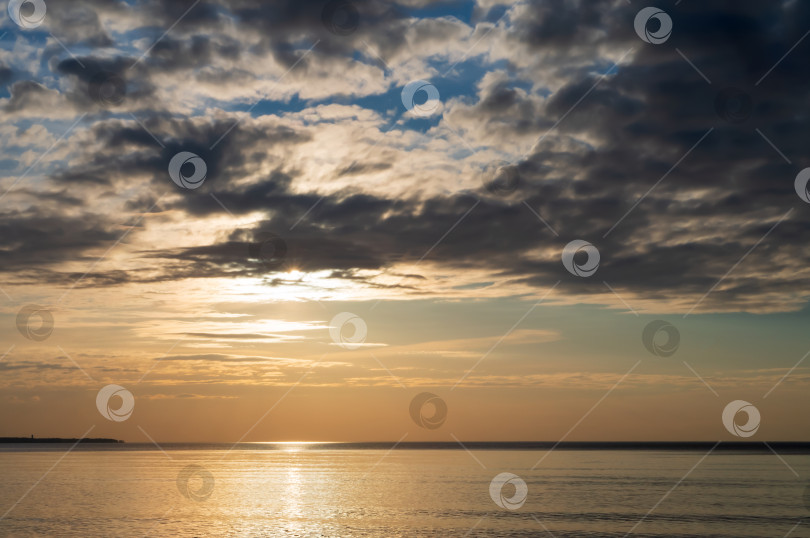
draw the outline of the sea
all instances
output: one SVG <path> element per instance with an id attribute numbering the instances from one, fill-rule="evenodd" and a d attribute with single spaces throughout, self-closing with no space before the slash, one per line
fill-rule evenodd
<path id="1" fill-rule="evenodd" d="M 234 445 L 190 444 L 143 445 L 130 443 L 106 445 L 0 445 L 0 536 L 56 536 L 109 537 L 160 536 L 187 537 L 228 536 L 263 537 L 449 537 L 453 536 L 552 537 L 810 537 L 810 454 L 773 451 L 737 452 L 701 447 L 686 450 L 654 449 L 537 449 L 504 445 L 440 447 L 369 444 L 254 443 Z"/>

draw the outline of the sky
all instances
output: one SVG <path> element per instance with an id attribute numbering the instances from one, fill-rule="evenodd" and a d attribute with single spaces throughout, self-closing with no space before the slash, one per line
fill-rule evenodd
<path id="1" fill-rule="evenodd" d="M 471 1 L 45 0 L 13 1 L 0 28 L 0 436 L 112 437 L 130 442 L 343 441 L 413 441 L 810 440 L 806 411 L 809 400 L 810 207 L 808 155 L 810 4 L 794 1 Z"/>

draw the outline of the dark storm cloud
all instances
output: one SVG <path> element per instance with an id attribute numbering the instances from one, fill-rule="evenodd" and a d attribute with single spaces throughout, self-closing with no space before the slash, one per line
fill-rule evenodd
<path id="1" fill-rule="evenodd" d="M 86 214 L 81 217 L 72 217 L 64 215 L 51 215 L 46 212 L 31 209 L 27 211 L 5 211 L 0 220 L 0 251 L 2 251 L 2 266 L 4 271 L 17 271 L 48 266 L 59 262 L 81 258 L 81 252 L 104 244 L 116 238 L 117 234 L 103 218 Z"/>
<path id="2" fill-rule="evenodd" d="M 532 7 L 527 12 L 527 16 L 514 21 L 514 32 L 520 42 L 534 48 L 582 46 L 612 38 L 615 39 L 616 33 L 626 34 L 624 24 L 618 22 L 621 13 L 635 12 L 639 7 L 622 5 L 617 7 L 618 2 L 578 0 L 536 0 L 528 4 Z"/>
<path id="3" fill-rule="evenodd" d="M 332 55 L 351 55 L 362 40 L 373 40 L 381 52 L 390 53 L 404 45 L 404 32 L 408 23 L 397 3 L 372 0 L 354 0 L 345 3 L 356 16 L 352 32 L 335 32 L 331 15 L 336 12 L 338 25 L 345 13 L 342 9 L 334 10 L 335 1 L 325 0 L 281 0 L 270 2 L 251 0 L 223 0 L 207 1 L 181 0 L 169 2 L 147 0 L 130 4 L 109 0 L 52 0 L 47 4 L 53 30 L 67 42 L 102 48 L 114 43 L 99 24 L 98 15 L 103 14 L 140 26 L 142 20 L 149 20 L 149 26 L 144 29 L 154 45 L 147 62 L 161 68 L 199 65 L 217 55 L 223 58 L 235 58 L 243 54 L 270 52 L 277 61 L 290 66 L 298 60 L 291 45 L 302 40 L 320 41 L 317 54 Z M 259 42 L 249 51 L 243 50 L 231 38 L 223 38 L 224 29 L 237 25 L 240 33 L 257 38 Z M 173 35 L 160 40 L 165 28 L 173 27 Z M 177 35 L 192 37 L 190 42 L 183 42 Z M 218 43 L 206 36 L 217 36 Z"/>
<path id="4" fill-rule="evenodd" d="M 130 104 L 149 102 L 154 106 L 160 105 L 152 99 L 155 89 L 150 80 L 146 70 L 137 65 L 135 70 L 131 70 L 135 60 L 128 57 L 100 58 L 87 56 L 63 60 L 54 66 L 54 71 L 71 81 L 71 86 L 65 94 L 80 110 L 95 109 L 107 105 L 114 105 L 125 100 Z M 120 86 L 120 96 L 106 97 L 114 89 L 116 84 Z M 116 101 L 107 103 L 104 101 Z"/>
<path id="5" fill-rule="evenodd" d="M 0 61 L 0 85 L 7 85 L 12 79 L 14 75 L 14 71 L 8 66 L 4 63 Z"/>
<path id="6" fill-rule="evenodd" d="M 34 109 L 46 109 L 52 104 L 52 100 L 58 93 L 34 81 L 26 80 L 13 83 L 10 89 L 10 98 L 3 108 L 3 112 L 10 113 Z"/>
<path id="7" fill-rule="evenodd" d="M 766 77 L 762 78 L 806 32 L 810 18 L 807 5 L 799 3 L 705 2 L 671 8 L 675 31 L 666 45 L 630 44 L 642 49 L 631 65 L 622 66 L 577 105 L 577 101 L 598 81 L 594 74 L 572 81 L 549 98 L 547 111 L 550 119 L 568 114 L 557 130 L 561 135 L 595 137 L 599 142 L 573 155 L 562 155 L 550 144 L 540 144 L 521 167 L 528 181 L 550 185 L 547 196 L 532 196 L 528 202 L 557 229 L 570 238 L 583 237 L 598 245 L 604 261 L 598 275 L 606 280 L 649 293 L 708 291 L 792 206 L 796 208 L 788 220 L 774 230 L 728 284 L 731 290 L 715 293 L 714 300 L 734 302 L 757 290 L 807 296 L 808 277 L 796 275 L 783 279 L 772 275 L 774 260 L 803 268 L 810 261 L 802 246 L 809 238 L 807 207 L 795 195 L 792 182 L 797 172 L 808 164 L 804 143 L 810 106 L 804 97 L 810 89 L 810 77 L 802 66 L 807 44 L 801 44 Z M 731 85 L 750 95 L 754 104 L 751 117 L 739 124 L 731 124 L 716 110 L 717 93 Z M 610 228 L 712 128 L 712 132 L 615 229 Z M 564 43 L 579 31 L 569 30 L 560 35 L 549 32 L 543 44 Z M 758 128 L 794 162 L 788 165 L 754 129 Z M 675 46 L 689 56 L 711 81 L 709 85 L 675 50 Z M 728 229 L 705 228 L 710 219 L 724 221 Z M 575 182 L 564 176 L 568 170 L 579 176 Z M 551 24 L 556 14 L 541 19 Z M 536 164 L 536 175 L 527 171 Z M 544 278 L 531 277 L 539 285 Z"/>
<path id="8" fill-rule="evenodd" d="M 101 25 L 100 15 L 104 14 L 109 16 L 120 17 L 125 16 L 129 8 L 126 3 L 113 0 L 47 0 L 47 25 L 63 42 L 74 44 L 80 44 L 92 47 L 109 47 L 114 45 L 114 41 Z"/>
<path id="9" fill-rule="evenodd" d="M 235 118 L 204 123 L 175 119 L 162 112 L 140 120 L 141 124 L 119 120 L 99 121 L 92 126 L 92 136 L 101 145 L 99 150 L 85 156 L 86 161 L 54 175 L 60 184 L 85 183 L 108 185 L 130 181 L 131 177 L 140 175 L 150 177 L 157 193 L 164 193 L 174 186 L 167 180 L 167 167 L 172 157 L 181 151 L 192 151 L 204 158 L 211 178 L 203 189 L 207 191 L 211 186 L 228 187 L 220 184 L 235 181 L 264 159 L 259 147 L 281 147 L 306 141 L 310 136 L 282 125 L 265 127 L 247 126 Z M 155 200 L 152 195 L 129 202 L 129 206 L 142 211 L 153 206 L 145 202 Z M 289 178 L 274 174 L 266 184 L 259 186 L 256 190 L 269 191 L 277 181 L 289 182 Z M 213 200 L 209 199 L 195 201 L 206 207 Z M 161 148 L 155 138 L 163 141 Z"/>
<path id="10" fill-rule="evenodd" d="M 404 45 L 404 32 L 408 23 L 403 15 L 397 8 L 396 3 L 371 0 L 357 0 L 349 3 L 357 13 L 357 23 L 356 30 L 346 35 L 337 35 L 329 29 L 330 25 L 324 19 L 325 14 L 328 18 L 329 8 L 335 3 L 324 0 L 284 0 L 276 2 L 258 2 L 250 0 L 222 0 L 220 5 L 230 13 L 238 23 L 262 38 L 260 47 L 271 51 L 277 60 L 289 66 L 297 61 L 297 57 L 291 54 L 290 42 L 303 38 L 322 41 L 318 48 L 318 54 L 337 55 L 352 55 L 363 39 L 373 40 L 382 54 L 388 54 Z"/>

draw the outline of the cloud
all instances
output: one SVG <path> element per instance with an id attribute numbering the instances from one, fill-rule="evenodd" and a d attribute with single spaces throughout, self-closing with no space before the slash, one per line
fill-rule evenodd
<path id="1" fill-rule="evenodd" d="M 48 60 L 35 80 L 14 80 L 2 105 L 11 118 L 90 116 L 49 158 L 48 180 L 18 187 L 9 196 L 16 206 L 4 247 L 11 260 L 2 269 L 20 279 L 64 283 L 83 271 L 64 267 L 115 240 L 124 213 L 140 224 L 130 233 L 127 270 L 102 262 L 82 285 L 109 286 L 200 278 L 264 278 L 268 287 L 292 284 L 252 262 L 245 253 L 265 232 L 280 235 L 290 248 L 282 271 L 328 272 L 332 280 L 349 282 L 381 297 L 512 295 L 538 296 L 562 279 L 550 300 L 614 305 L 616 299 L 606 282 L 637 310 L 698 311 L 767 311 L 800 309 L 809 283 L 806 210 L 793 191 L 793 178 L 805 163 L 802 143 L 810 80 L 801 64 L 805 43 L 780 60 L 801 38 L 810 8 L 796 2 L 769 3 L 712 1 L 670 9 L 675 29 L 669 42 L 655 47 L 637 38 L 631 24 L 638 8 L 623 2 L 526 2 L 510 5 L 503 19 L 469 24 L 454 17 L 412 17 L 407 5 L 356 2 L 362 23 L 348 36 L 332 34 L 321 21 L 322 3 L 224 1 L 196 5 L 162 40 L 157 30 L 175 23 L 191 4 L 143 2 L 136 11 L 121 3 L 82 1 L 74 14 L 55 1 L 50 29 L 81 53 L 75 57 L 48 47 L 39 52 Z M 442 94 L 443 114 L 430 120 L 406 117 L 397 91 L 419 73 L 430 75 Z M 167 162 L 179 151 L 192 151 L 205 159 L 209 175 L 200 191 L 180 193 L 167 179 Z M 595 279 L 570 278 L 559 261 L 563 246 L 572 239 L 587 239 L 599 249 L 603 261 Z M 92 98 L 91 87 L 99 73 L 124 78 L 127 91 L 122 103 L 104 107 Z M 734 86 L 751 99 L 750 117 L 731 121 L 718 92 Z M 498 197 L 484 185 L 504 165 L 520 177 L 514 191 Z M 48 204 L 48 217 L 30 207 L 30 198 L 40 191 Z M 171 234 L 182 222 L 190 230 L 187 241 Z M 477 49 L 464 56 L 464 43 L 480 39 Z M 7 187 L 23 172 L 8 175 Z M 409 271 L 415 278 L 390 277 Z"/>
<path id="2" fill-rule="evenodd" d="M 298 364 L 302 362 L 296 359 L 272 357 L 242 356 L 236 355 L 214 354 L 205 354 L 201 355 L 175 355 L 158 358 L 159 361 L 191 361 L 229 363 L 240 363 L 253 364 L 265 362 L 276 362 L 282 364 Z"/>

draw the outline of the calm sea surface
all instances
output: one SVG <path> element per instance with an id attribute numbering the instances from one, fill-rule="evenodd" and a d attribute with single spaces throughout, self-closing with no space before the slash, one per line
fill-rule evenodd
<path id="1" fill-rule="evenodd" d="M 292 445 L 228 451 L 228 447 L 169 445 L 165 453 L 139 445 L 96 447 L 81 445 L 55 465 L 69 446 L 61 445 L 41 448 L 7 446 L 0 448 L 0 516 L 0 536 L 302 536 L 390 537 L 413 536 L 624 536 L 634 528 L 632 536 L 810 537 L 810 514 L 802 498 L 810 476 L 810 456 L 765 454 L 710 453 L 676 488 L 672 489 L 704 456 L 704 451 L 554 451 L 534 470 L 530 469 L 547 452 L 536 450 L 440 450 L 316 449 Z M 516 510 L 501 509 L 490 496 L 490 482 L 501 472 L 512 472 L 527 483 L 526 503 Z M 509 499 L 519 488 L 507 484 L 502 493 Z"/>

